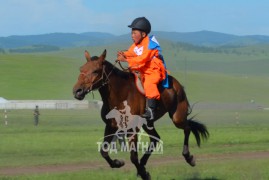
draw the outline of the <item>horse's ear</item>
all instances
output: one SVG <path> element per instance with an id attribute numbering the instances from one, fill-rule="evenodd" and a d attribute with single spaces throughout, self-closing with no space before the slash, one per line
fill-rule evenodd
<path id="1" fill-rule="evenodd" d="M 104 61 L 106 57 L 106 48 L 101 55 L 100 58 L 103 62 Z"/>
<path id="2" fill-rule="evenodd" d="M 85 57 L 88 62 L 89 61 L 91 60 L 91 57 L 88 51 L 86 49 L 84 55 L 85 53 Z"/>

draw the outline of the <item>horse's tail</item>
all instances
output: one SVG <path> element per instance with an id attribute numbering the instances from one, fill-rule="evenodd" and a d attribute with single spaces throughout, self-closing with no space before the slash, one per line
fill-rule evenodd
<path id="1" fill-rule="evenodd" d="M 193 120 L 194 117 L 190 117 L 192 118 L 188 119 L 188 123 L 191 129 L 191 131 L 194 135 L 198 146 L 200 147 L 201 141 L 201 137 L 203 140 L 207 140 L 209 137 L 209 133 L 206 126 L 203 124 L 197 121 Z"/>

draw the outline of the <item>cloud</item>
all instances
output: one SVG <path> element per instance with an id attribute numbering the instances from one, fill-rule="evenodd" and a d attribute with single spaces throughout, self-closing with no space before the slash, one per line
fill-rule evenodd
<path id="1" fill-rule="evenodd" d="M 86 6 L 82 0 L 60 0 L 56 1 L 52 0 L 29 0 L 25 1 L 15 0 L 9 0 L 2 3 L 0 7 L 0 16 L 3 17 L 0 23 L 1 28 L 0 31 L 0 35 L 4 34 L 34 34 L 37 32 L 41 33 L 52 32 L 76 32 L 95 31 L 99 31 L 106 26 L 108 27 L 113 25 L 113 15 L 102 12 L 95 12 L 93 6 L 92 9 Z"/>
<path id="2" fill-rule="evenodd" d="M 130 32 L 127 25 L 131 23 L 134 18 L 141 16 L 147 17 L 152 22 L 152 30 L 158 30 L 184 32 L 204 30 L 209 30 L 237 34 L 264 34 L 268 34 L 269 24 L 266 18 L 269 14 L 269 4 L 266 0 L 256 1 L 246 1 L 240 0 L 236 1 L 228 0 L 210 1 L 212 0 L 196 1 L 198 0 L 183 1 L 173 0 L 164 2 L 161 0 L 146 0 L 126 1 L 104 0 L 31 0 L 24 1 L 19 0 L 10 0 L 6 1 L 2 1 L 0 7 L 0 36 L 15 35 L 36 34 L 58 32 L 72 32 L 76 33 L 92 31 L 109 32 L 115 34 L 121 34 Z"/>

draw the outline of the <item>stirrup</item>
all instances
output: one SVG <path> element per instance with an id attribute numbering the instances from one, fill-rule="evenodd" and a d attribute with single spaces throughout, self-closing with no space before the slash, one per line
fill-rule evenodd
<path id="1" fill-rule="evenodd" d="M 153 120 L 154 118 L 154 113 L 152 109 L 151 108 L 147 108 L 146 112 L 140 116 L 148 120 Z"/>

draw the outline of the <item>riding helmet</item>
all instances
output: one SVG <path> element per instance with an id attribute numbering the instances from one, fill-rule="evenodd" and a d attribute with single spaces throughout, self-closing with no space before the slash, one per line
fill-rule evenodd
<path id="1" fill-rule="evenodd" d="M 151 30 L 151 25 L 149 21 L 144 17 L 139 17 L 135 19 L 134 19 L 132 23 L 130 24 L 132 25 L 127 26 L 133 29 L 137 29 L 143 31 L 147 34 L 149 34 Z"/>

